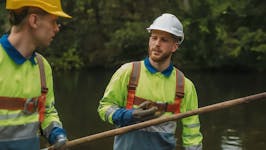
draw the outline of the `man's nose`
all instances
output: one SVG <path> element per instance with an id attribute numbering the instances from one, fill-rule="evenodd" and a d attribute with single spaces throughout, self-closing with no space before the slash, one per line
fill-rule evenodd
<path id="1" fill-rule="evenodd" d="M 55 28 L 55 32 L 59 32 L 60 30 L 61 24 L 56 24 Z"/>
<path id="2" fill-rule="evenodd" d="M 157 39 L 155 42 L 155 43 L 156 46 L 160 46 L 161 41 L 159 40 L 161 39 Z"/>

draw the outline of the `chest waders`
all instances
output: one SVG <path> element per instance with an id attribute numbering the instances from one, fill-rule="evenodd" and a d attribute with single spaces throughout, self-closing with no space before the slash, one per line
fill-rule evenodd
<path id="1" fill-rule="evenodd" d="M 157 106 L 159 111 L 167 112 L 171 112 L 175 114 L 181 113 L 180 112 L 180 107 L 181 101 L 184 96 L 184 75 L 181 71 L 176 68 L 176 86 L 175 99 L 174 103 L 160 103 L 152 102 L 151 106 Z M 128 92 L 126 108 L 128 109 L 132 109 L 133 107 L 133 105 L 138 105 L 145 101 L 152 101 L 139 97 L 138 98 L 135 94 L 137 85 L 138 85 L 138 81 L 140 76 L 141 64 L 138 60 L 137 62 L 133 62 L 132 72 L 131 73 L 129 82 L 128 87 Z"/>
<path id="2" fill-rule="evenodd" d="M 46 78 L 45 74 L 43 61 L 40 55 L 41 54 L 36 53 L 37 62 L 39 67 L 40 72 L 41 86 L 41 94 L 39 97 L 31 98 L 26 98 L 8 97 L 1 97 L 0 95 L 0 109 L 13 110 L 24 110 L 22 111 L 26 114 L 31 114 L 37 111 L 38 111 L 39 115 L 39 120 L 41 123 L 44 119 L 45 107 L 46 95 L 48 91 L 48 89 L 46 85 Z"/>

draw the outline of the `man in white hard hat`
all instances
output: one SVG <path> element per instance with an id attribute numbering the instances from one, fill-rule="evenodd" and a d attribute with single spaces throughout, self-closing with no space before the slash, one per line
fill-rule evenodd
<path id="1" fill-rule="evenodd" d="M 174 67 L 171 61 L 172 54 L 177 50 L 184 39 L 183 27 L 177 17 L 169 13 L 165 13 L 158 17 L 154 21 L 147 30 L 151 33 L 149 40 L 148 57 L 141 61 L 127 63 L 122 66 L 115 72 L 108 85 L 98 107 L 98 112 L 102 120 L 106 121 L 119 127 L 128 125 L 143 121 L 160 116 L 169 116 L 199 108 L 196 91 L 194 85 L 189 79 L 185 77 L 181 71 Z M 176 121 L 170 121 L 161 124 L 134 131 L 121 135 L 115 136 L 114 146 L 114 150 L 176 150 L 176 141 L 175 134 L 177 125 Z M 185 150 L 202 150 L 202 135 L 200 131 L 200 122 L 198 116 L 196 115 L 182 119 L 182 127 L 177 127 L 183 129 L 182 134 L 183 146 Z"/>
<path id="2" fill-rule="evenodd" d="M 62 10 L 61 4 L 61 0 L 6 0 L 6 8 L 9 12 L 9 18 L 11 25 L 10 34 L 3 35 L 0 39 L 0 120 L 0 150 L 40 150 L 39 133 L 40 135 L 39 128 L 50 144 L 53 144 L 56 149 L 65 149 L 65 144 L 67 140 L 66 133 L 63 128 L 57 112 L 54 106 L 54 97 L 52 73 L 51 67 L 45 58 L 36 52 L 36 48 L 44 48 L 49 46 L 55 36 L 59 31 L 59 26 L 57 23 L 58 17 L 72 18 Z"/>

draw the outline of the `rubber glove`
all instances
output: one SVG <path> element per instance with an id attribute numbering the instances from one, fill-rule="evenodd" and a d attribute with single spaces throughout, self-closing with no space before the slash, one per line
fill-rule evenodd
<path id="1" fill-rule="evenodd" d="M 151 102 L 146 101 L 141 104 L 140 104 L 138 108 L 134 109 L 130 109 L 120 108 L 117 110 L 115 112 L 112 117 L 113 122 L 118 126 L 124 126 L 139 122 L 144 121 L 158 117 L 156 114 L 155 116 L 157 109 L 158 111 L 157 107 L 154 106 L 150 107 Z"/>
<path id="2" fill-rule="evenodd" d="M 156 113 L 158 109 L 156 106 L 152 106 L 152 102 L 148 101 L 145 101 L 143 102 L 139 105 L 137 109 L 134 110 L 132 114 L 135 121 L 144 121 L 152 119 L 158 117 L 158 115 Z"/>
<path id="3" fill-rule="evenodd" d="M 67 141 L 66 133 L 65 130 L 59 127 L 54 127 L 51 131 L 50 135 L 49 136 L 49 140 L 48 138 L 49 143 L 53 145 L 54 147 L 54 149 L 66 150 L 68 148 L 65 148 L 65 145 Z"/>

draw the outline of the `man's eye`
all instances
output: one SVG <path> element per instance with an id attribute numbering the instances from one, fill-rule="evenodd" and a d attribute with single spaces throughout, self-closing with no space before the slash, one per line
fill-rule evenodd
<path id="1" fill-rule="evenodd" d="M 168 42 L 170 40 L 166 38 L 162 38 L 163 43 L 164 42 Z"/>
<path id="2" fill-rule="evenodd" d="M 156 40 L 158 38 L 154 37 L 151 37 L 152 40 Z"/>

